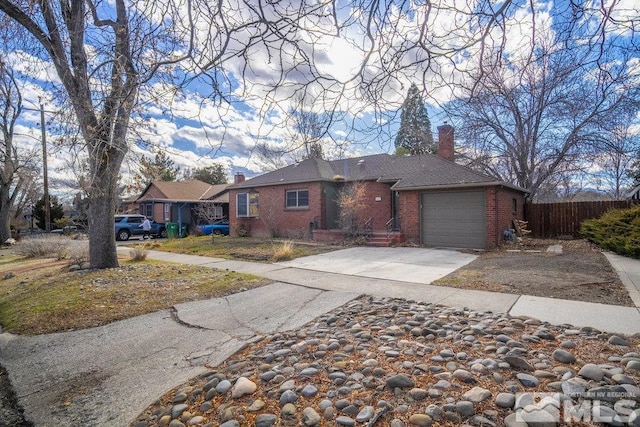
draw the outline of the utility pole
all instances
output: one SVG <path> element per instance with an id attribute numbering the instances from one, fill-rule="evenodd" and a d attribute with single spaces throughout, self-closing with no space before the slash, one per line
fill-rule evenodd
<path id="1" fill-rule="evenodd" d="M 46 141 L 46 133 L 45 124 L 44 107 L 41 102 L 40 107 L 41 128 L 42 136 L 43 167 L 44 193 L 44 210 L 45 232 L 49 234 L 51 230 L 50 215 L 50 200 L 48 188 L 48 169 L 47 164 Z"/>

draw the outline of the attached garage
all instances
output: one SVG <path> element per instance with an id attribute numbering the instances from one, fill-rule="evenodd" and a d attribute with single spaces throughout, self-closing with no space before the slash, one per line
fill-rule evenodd
<path id="1" fill-rule="evenodd" d="M 462 248 L 471 248 L 482 249 L 486 248 L 486 194 L 485 189 L 478 191 L 434 192 L 421 194 L 421 243 L 431 246 Z"/>

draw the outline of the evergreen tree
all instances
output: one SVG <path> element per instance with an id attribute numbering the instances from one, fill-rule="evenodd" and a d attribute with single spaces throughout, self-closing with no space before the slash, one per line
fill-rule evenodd
<path id="1" fill-rule="evenodd" d="M 143 155 L 140 161 L 140 169 L 135 175 L 133 184 L 128 189 L 130 192 L 137 193 L 141 192 L 146 186 L 148 184 L 153 181 L 174 181 L 178 178 L 179 168 L 174 166 L 174 162 L 167 155 L 164 151 L 160 150 L 155 155 L 153 159 L 148 158 Z"/>
<path id="2" fill-rule="evenodd" d="M 418 88 L 415 84 L 411 84 L 404 102 L 402 106 L 401 121 L 400 128 L 395 140 L 396 153 L 400 155 L 407 153 L 410 155 L 417 155 L 437 152 L 433 139 L 430 122 L 424 102 Z"/>
<path id="3" fill-rule="evenodd" d="M 53 225 L 55 221 L 61 219 L 64 215 L 63 206 L 58 200 L 57 196 L 50 196 L 49 201 L 50 211 L 50 215 L 49 222 Z M 33 214 L 36 221 L 37 227 L 44 230 L 46 228 L 45 219 L 45 209 L 44 196 L 42 196 L 36 203 L 33 210 Z M 52 227 L 52 229 L 56 227 Z"/>
<path id="4" fill-rule="evenodd" d="M 196 179 L 208 183 L 212 185 L 222 184 L 226 184 L 228 182 L 228 178 L 224 166 L 220 164 L 213 164 L 215 165 L 193 169 L 189 169 L 185 170 L 184 175 L 184 179 Z"/>

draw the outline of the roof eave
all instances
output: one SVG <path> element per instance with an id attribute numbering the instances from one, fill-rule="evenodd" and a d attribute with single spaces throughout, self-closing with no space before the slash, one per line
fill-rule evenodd
<path id="1" fill-rule="evenodd" d="M 392 190 L 399 191 L 426 190 L 440 190 L 447 189 L 470 188 L 493 187 L 504 187 L 524 193 L 529 193 L 529 191 L 508 183 L 500 181 L 489 181 L 487 182 L 459 183 L 452 184 L 430 185 L 411 186 L 405 187 L 395 185 L 391 187 Z"/>

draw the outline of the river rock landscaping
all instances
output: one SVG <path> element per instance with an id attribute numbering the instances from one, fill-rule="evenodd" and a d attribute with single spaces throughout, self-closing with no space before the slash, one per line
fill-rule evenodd
<path id="1" fill-rule="evenodd" d="M 503 314 L 452 308 L 420 302 L 384 298 L 362 297 L 319 318 L 297 330 L 264 337 L 219 366 L 166 394 L 140 415 L 131 425 L 136 427 L 163 426 L 381 426 L 481 425 L 485 426 L 572 425 L 640 425 L 640 338 L 619 336 L 587 328 L 577 328 L 570 325 L 553 325 L 529 318 L 515 318 Z"/>

